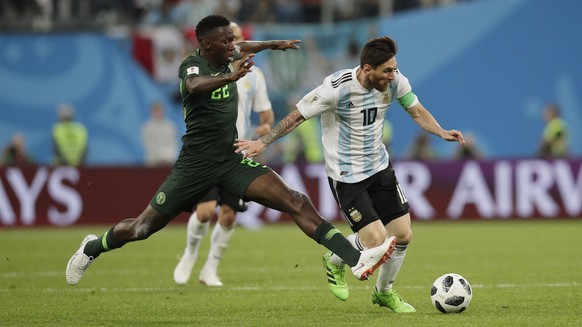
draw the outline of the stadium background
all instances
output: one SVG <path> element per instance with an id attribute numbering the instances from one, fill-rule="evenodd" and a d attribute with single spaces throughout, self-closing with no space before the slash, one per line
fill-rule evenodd
<path id="1" fill-rule="evenodd" d="M 399 44 L 399 68 L 408 76 L 421 100 L 445 127 L 453 126 L 473 135 L 487 158 L 475 164 L 447 160 L 436 163 L 401 161 L 419 129 L 397 105 L 388 113 L 394 129 L 392 155 L 401 166 L 399 172 L 417 219 L 582 217 L 582 102 L 579 96 L 582 92 L 582 47 L 573 37 L 582 27 L 578 14 L 582 9 L 582 3 L 574 0 L 485 0 L 481 1 L 459 1 L 456 5 L 406 11 L 387 17 L 364 18 L 330 24 L 254 24 L 245 26 L 245 32 L 254 39 L 298 38 L 303 40 L 303 51 L 282 53 L 268 52 L 256 56 L 257 65 L 264 68 L 277 121 L 286 114 L 288 100 L 299 97 L 312 88 L 329 72 L 357 65 L 347 52 L 351 41 L 360 45 L 376 35 L 391 35 Z M 160 83 L 155 59 L 145 66 L 138 45 L 149 45 L 155 49 L 157 43 L 166 40 L 164 30 L 139 29 L 128 34 L 111 31 L 61 31 L 28 33 L 4 28 L 0 41 L 0 142 L 5 145 L 16 131 L 26 134 L 27 149 L 44 165 L 36 168 L 0 168 L 0 226 L 89 224 L 115 222 L 140 211 L 168 170 L 142 168 L 143 153 L 138 129 L 149 117 L 149 106 L 155 99 L 163 102 L 171 119 L 183 129 L 179 105 L 174 98 L 175 82 Z M 77 111 L 77 119 L 87 126 L 90 136 L 87 168 L 49 168 L 51 149 L 50 130 L 56 120 L 55 107 L 62 102 L 73 104 Z M 537 145 L 544 125 L 541 115 L 544 104 L 558 102 L 571 131 L 571 160 L 541 160 L 536 158 Z M 320 163 L 274 165 L 291 185 L 309 193 L 323 215 L 333 220 L 339 218 L 322 181 L 323 168 Z M 265 221 L 287 220 L 284 216 L 252 207 L 250 214 L 257 214 Z M 455 145 L 434 141 L 434 148 L 446 158 L 451 156 Z M 460 208 L 455 209 L 451 201 L 459 194 Z"/>

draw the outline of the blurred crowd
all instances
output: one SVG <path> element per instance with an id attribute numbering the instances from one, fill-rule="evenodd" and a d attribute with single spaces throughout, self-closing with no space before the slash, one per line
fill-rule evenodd
<path id="1" fill-rule="evenodd" d="M 156 101 L 150 107 L 150 118 L 138 129 L 144 150 L 144 158 L 143 165 L 147 167 L 171 167 L 179 151 L 178 126 L 165 116 L 165 108 L 161 102 Z M 277 141 L 263 154 L 255 159 L 260 162 L 271 164 L 306 163 L 323 163 L 323 151 L 321 143 L 321 131 L 318 119 L 311 119 L 297 128 L 297 132 Z M 75 120 L 73 107 L 67 104 L 60 104 L 57 109 L 57 120 L 52 128 L 53 155 L 52 166 L 83 166 L 87 157 L 89 133 L 83 124 Z M 427 162 L 441 160 L 481 160 L 486 158 L 473 134 L 469 131 L 465 132 L 466 143 L 465 147 L 459 147 L 451 154 L 443 154 L 433 147 L 432 142 L 435 137 L 421 130 L 409 145 L 407 153 L 399 156 L 391 152 L 392 128 L 390 122 L 386 119 L 384 129 L 384 144 L 391 156 L 397 159 Z M 559 106 L 554 103 L 549 103 L 542 109 L 542 117 L 545 122 L 544 130 L 540 132 L 540 140 L 537 156 L 543 158 L 569 158 L 569 132 L 567 123 L 561 118 Z M 26 148 L 25 136 L 17 131 L 3 148 L 0 166 L 14 166 L 25 167 L 40 164 Z M 295 106 L 295 101 L 289 100 L 289 111 Z"/>
<path id="2" fill-rule="evenodd" d="M 446 5 L 465 0 L 0 0 L 0 27 L 4 30 L 32 30 L 39 31 L 93 29 L 106 28 L 114 26 L 130 26 L 172 24 L 182 27 L 192 25 L 208 14 L 219 13 L 244 24 L 251 23 L 327 23 L 361 18 L 390 15 L 396 12 L 417 8 L 426 8 L 442 5 Z"/>
<path id="3" fill-rule="evenodd" d="M 33 31 L 40 32 L 70 30 L 99 30 L 109 32 L 120 26 L 128 27 L 123 33 L 130 38 L 133 58 L 151 75 L 153 80 L 179 104 L 179 98 L 176 71 L 185 54 L 197 47 L 193 24 L 208 14 L 220 13 L 248 27 L 255 23 L 330 23 L 377 16 L 388 16 L 401 11 L 453 4 L 464 0 L 233 0 L 0 0 L 0 29 L 6 31 Z M 162 103 L 152 103 L 150 119 L 142 125 L 140 132 L 145 155 L 143 164 L 147 166 L 171 165 L 179 150 L 177 126 L 165 116 Z M 284 164 L 294 162 L 323 162 L 320 127 L 317 120 L 313 119 L 297 128 L 297 132 L 277 142 L 258 160 L 269 164 Z M 61 105 L 58 109 L 58 119 L 53 130 L 54 165 L 81 165 L 85 162 L 89 133 L 81 124 L 74 121 L 74 111 L 71 105 Z M 406 153 L 391 153 L 392 127 L 387 121 L 384 130 L 386 147 L 393 158 L 398 159 L 427 161 L 451 159 L 462 160 L 484 158 L 485 154 L 470 131 L 466 131 L 467 144 L 453 153 L 441 153 L 431 145 L 435 137 L 422 131 L 411 140 Z M 359 62 L 359 42 L 351 38 L 341 56 L 331 59 L 321 53 L 321 46 L 314 39 L 303 39 L 310 68 L 299 81 L 318 81 L 328 74 L 338 69 L 356 66 Z M 543 117 L 547 125 L 541 136 L 537 154 L 541 157 L 568 157 L 568 125 L 561 119 L 558 104 L 549 104 L 544 110 Z M 35 155 L 27 152 L 24 135 L 16 133 L 3 149 L 1 165 L 36 165 Z M 297 85 L 293 88 L 283 87 L 294 92 L 285 96 L 284 102 L 273 101 L 279 116 L 294 108 L 304 89 L 310 90 L 317 85 Z"/>
<path id="4" fill-rule="evenodd" d="M 56 111 L 57 120 L 52 127 L 50 138 L 52 142 L 52 155 L 51 166 L 80 166 L 84 165 L 86 161 L 89 141 L 89 134 L 86 126 L 75 120 L 75 110 L 71 104 L 58 104 Z M 28 151 L 26 145 L 25 136 L 17 131 L 3 149 L 0 166 L 17 166 L 21 167 L 34 166 L 41 163 L 37 161 L 36 156 Z"/>

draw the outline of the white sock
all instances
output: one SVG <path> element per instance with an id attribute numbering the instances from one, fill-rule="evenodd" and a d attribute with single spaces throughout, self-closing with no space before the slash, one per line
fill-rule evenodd
<path id="1" fill-rule="evenodd" d="M 206 234 L 209 228 L 210 223 L 209 221 L 204 223 L 200 222 L 198 219 L 196 212 L 194 212 L 190 217 L 188 221 L 187 228 L 187 241 L 186 248 L 185 252 L 190 255 L 197 256 L 199 247 L 202 240 Z"/>
<path id="2" fill-rule="evenodd" d="M 360 240 L 359 235 L 356 233 L 352 233 L 345 238 L 351 243 L 353 247 L 361 251 L 365 249 L 361 243 Z M 343 266 L 345 263 L 339 256 L 334 253 L 330 258 L 330 261 L 334 264 L 339 266 Z"/>
<path id="3" fill-rule="evenodd" d="M 231 238 L 234 232 L 234 225 L 230 228 L 225 228 L 218 222 L 217 222 L 212 232 L 210 250 L 205 264 L 201 271 L 216 272 L 219 264 L 229 244 Z"/>
<path id="4" fill-rule="evenodd" d="M 391 290 L 395 279 L 401 267 L 406 253 L 407 245 L 397 245 L 390 259 L 385 263 L 381 265 L 378 271 L 378 275 L 376 285 L 376 290 L 382 292 Z"/>

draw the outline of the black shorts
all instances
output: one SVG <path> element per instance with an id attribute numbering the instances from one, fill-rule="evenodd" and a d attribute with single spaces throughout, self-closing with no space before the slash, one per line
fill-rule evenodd
<path id="1" fill-rule="evenodd" d="M 354 232 L 357 232 L 367 225 L 377 220 L 381 220 L 384 225 L 397 218 L 409 212 L 409 205 L 405 196 L 398 182 L 391 164 L 387 168 L 364 180 L 356 183 L 345 183 L 333 180 L 329 177 L 328 179 L 332 192 L 345 218 Z"/>
<path id="2" fill-rule="evenodd" d="M 201 199 L 199 203 L 204 202 L 213 201 L 217 201 L 218 205 L 226 205 L 238 212 L 242 212 L 246 211 L 248 207 L 245 201 L 231 193 L 220 189 L 214 186 L 208 193 L 208 194 Z"/>
<path id="3" fill-rule="evenodd" d="M 249 184 L 256 178 L 272 171 L 269 167 L 248 159 L 243 159 L 242 155 L 234 155 L 225 161 L 217 162 L 208 160 L 182 150 L 172 170 L 150 201 L 150 205 L 159 212 L 174 217 L 183 211 L 190 211 L 213 187 L 217 187 L 238 197 L 244 199 L 244 194 Z"/>

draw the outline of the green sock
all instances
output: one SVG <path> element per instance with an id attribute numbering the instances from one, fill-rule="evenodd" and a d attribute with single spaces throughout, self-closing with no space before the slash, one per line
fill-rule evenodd
<path id="1" fill-rule="evenodd" d="M 83 251 L 86 255 L 91 256 L 96 259 L 102 252 L 106 252 L 120 247 L 123 245 L 116 241 L 113 234 L 113 227 L 96 240 L 91 241 L 86 244 Z"/>
<path id="2" fill-rule="evenodd" d="M 341 232 L 328 222 L 323 222 L 316 229 L 314 237 L 316 241 L 324 246 L 340 257 L 345 262 L 351 267 L 356 265 L 360 257 L 360 251 L 354 248 L 349 241 L 345 238 Z"/>

